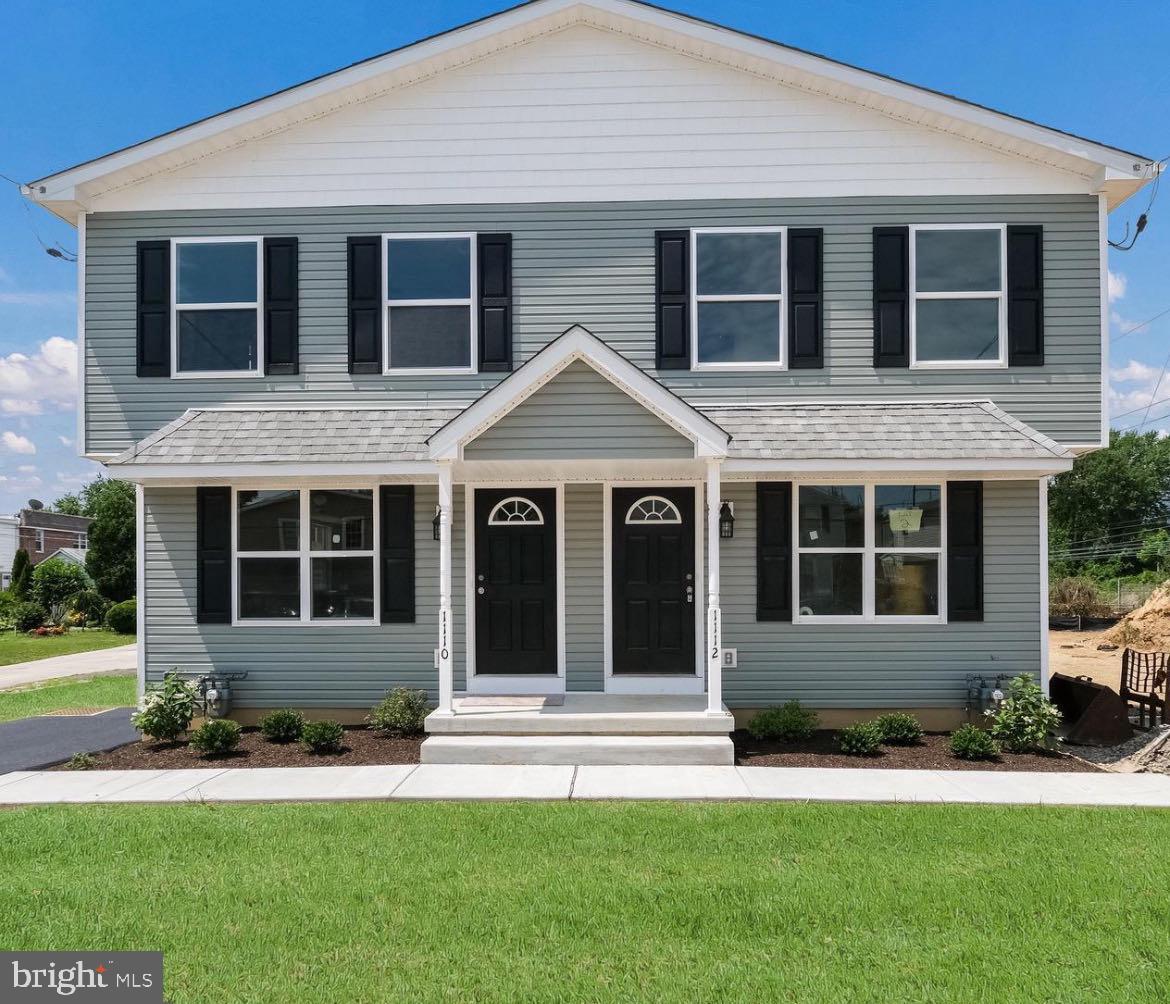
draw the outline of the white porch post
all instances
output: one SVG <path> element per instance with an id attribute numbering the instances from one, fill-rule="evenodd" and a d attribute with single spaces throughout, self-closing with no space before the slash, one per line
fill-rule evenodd
<path id="1" fill-rule="evenodd" d="M 720 540 L 719 521 L 721 504 L 720 465 L 719 460 L 708 460 L 706 493 L 708 538 L 707 545 L 708 570 L 706 651 L 707 675 L 707 714 L 722 714 L 722 644 L 720 594 Z"/>
<path id="2" fill-rule="evenodd" d="M 451 605 L 452 591 L 453 476 L 451 462 L 440 462 L 438 477 L 438 496 L 440 531 L 440 550 L 438 652 L 439 698 L 437 711 L 442 714 L 451 714 L 453 709 L 453 621 Z"/>

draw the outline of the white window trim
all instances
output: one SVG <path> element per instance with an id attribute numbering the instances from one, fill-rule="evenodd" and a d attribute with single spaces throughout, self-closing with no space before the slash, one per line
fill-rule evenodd
<path id="1" fill-rule="evenodd" d="M 77 548 L 80 550 L 88 550 L 88 534 L 85 532 L 77 532 Z"/>
<path id="2" fill-rule="evenodd" d="M 921 224 L 909 226 L 909 257 L 908 262 L 910 353 L 910 367 L 917 369 L 998 369 L 1007 367 L 1007 248 L 1006 223 L 966 223 L 962 224 Z M 916 278 L 917 234 L 924 231 L 998 231 L 1000 236 L 1000 291 L 918 292 Z M 917 302 L 929 299 L 955 300 L 960 299 L 998 299 L 998 353 L 996 359 L 982 360 L 918 360 L 917 355 Z"/>
<path id="3" fill-rule="evenodd" d="M 623 522 L 627 525 L 678 525 L 682 523 L 681 515 L 674 503 L 664 497 L 656 495 L 647 495 L 636 500 L 627 511 Z M 638 519 L 632 518 L 635 509 L 650 501 L 663 503 L 666 507 L 666 511 L 671 514 L 669 518 L 651 519 L 643 517 Z"/>
<path id="4" fill-rule="evenodd" d="M 791 584 L 794 623 L 847 625 L 854 624 L 934 625 L 947 623 L 947 482 L 926 479 L 912 482 L 887 478 L 867 481 L 856 479 L 808 479 L 792 482 L 792 556 Z M 873 516 L 876 485 L 904 485 L 909 483 L 938 486 L 940 493 L 940 541 L 938 547 L 877 547 Z M 801 548 L 799 532 L 799 491 L 802 486 L 862 486 L 864 490 L 864 543 L 863 547 Z M 938 558 L 938 597 L 939 613 L 935 615 L 877 615 L 875 600 L 876 576 L 876 554 L 880 553 L 936 554 Z M 862 613 L 858 615 L 802 615 L 800 601 L 800 558 L 802 554 L 838 554 L 858 554 L 862 556 Z"/>
<path id="5" fill-rule="evenodd" d="M 298 626 L 342 628 L 380 626 L 380 572 L 377 547 L 380 536 L 380 513 L 378 485 L 315 485 L 303 482 L 280 484 L 233 485 L 231 495 L 231 575 L 232 627 L 283 627 Z M 371 491 L 373 511 L 372 539 L 376 547 L 366 550 L 311 550 L 310 493 L 314 490 L 340 490 L 358 488 Z M 311 562 L 313 557 L 365 557 L 371 559 L 373 570 L 374 617 L 370 618 L 312 618 L 312 583 Z M 298 490 L 299 548 L 295 551 L 239 551 L 238 546 L 238 494 L 242 491 L 287 491 Z M 244 558 L 292 558 L 299 559 L 300 618 L 242 618 L 239 611 L 239 559 Z"/>
<path id="6" fill-rule="evenodd" d="M 786 370 L 788 365 L 787 354 L 787 267 L 788 247 L 786 226 L 759 226 L 755 227 L 725 227 L 691 228 L 689 260 L 691 370 L 696 371 L 731 371 Z M 781 243 L 780 266 L 780 294 L 737 294 L 731 295 L 699 294 L 697 288 L 698 237 L 703 235 L 722 234 L 752 234 L 779 234 Z M 698 350 L 699 333 L 698 326 L 698 306 L 700 302 L 774 302 L 778 303 L 779 323 L 778 328 L 779 352 L 777 361 L 745 362 L 700 362 Z"/>
<path id="7" fill-rule="evenodd" d="M 510 496 L 503 499 L 492 508 L 487 521 L 489 526 L 511 526 L 544 525 L 545 521 L 543 513 L 539 506 L 529 498 L 522 496 Z M 537 519 L 497 519 L 497 515 L 506 504 L 520 502 L 528 506 L 536 515 Z"/>
<path id="8" fill-rule="evenodd" d="M 265 376 L 263 294 L 263 238 L 254 236 L 215 236 L 211 237 L 180 237 L 171 239 L 170 260 L 170 304 L 171 378 L 176 379 L 257 379 Z M 214 310 L 242 310 L 250 308 L 256 311 L 257 368 L 246 370 L 212 370 L 180 371 L 179 366 L 178 339 L 178 316 L 181 311 Z M 178 304 L 178 248 L 186 244 L 230 244 L 253 243 L 256 247 L 256 301 L 251 301 L 187 304 Z"/>
<path id="9" fill-rule="evenodd" d="M 478 372 L 478 311 L 476 307 L 478 299 L 477 232 L 429 232 L 425 233 L 386 233 L 382 234 L 381 275 L 382 305 L 382 347 L 384 375 L 435 375 L 474 374 Z M 390 306 L 467 306 L 469 313 L 469 366 L 439 367 L 391 367 L 390 344 L 391 339 Z M 391 241 L 404 240 L 433 240 L 466 238 L 469 243 L 469 296 L 465 298 L 452 298 L 391 300 L 389 296 L 388 246 Z"/>
<path id="10" fill-rule="evenodd" d="M 34 545 L 36 553 L 43 553 L 45 549 L 45 533 L 44 529 L 38 528 L 34 528 Z"/>

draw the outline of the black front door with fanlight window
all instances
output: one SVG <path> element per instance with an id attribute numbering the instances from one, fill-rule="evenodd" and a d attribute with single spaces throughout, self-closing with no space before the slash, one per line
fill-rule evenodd
<path id="1" fill-rule="evenodd" d="M 613 671 L 614 675 L 695 674 L 695 577 L 694 488 L 614 488 L 612 497 L 613 589 Z"/>
<path id="2" fill-rule="evenodd" d="M 557 674 L 556 531 L 555 491 L 551 489 L 480 489 L 475 492 L 475 565 L 474 578 L 476 675 Z"/>

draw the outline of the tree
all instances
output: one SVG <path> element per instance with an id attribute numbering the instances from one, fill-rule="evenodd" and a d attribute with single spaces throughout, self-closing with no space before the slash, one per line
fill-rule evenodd
<path id="1" fill-rule="evenodd" d="M 57 558 L 51 558 L 36 565 L 32 574 L 33 582 L 32 591 L 34 600 L 49 610 L 58 605 L 66 603 L 90 585 L 89 578 L 81 567 Z"/>
<path id="2" fill-rule="evenodd" d="M 97 479 L 82 491 L 83 511 L 93 519 L 89 529 L 86 569 L 100 593 L 116 602 L 135 596 L 136 578 L 136 533 L 134 488 L 129 483 L 110 479 Z"/>
<path id="3" fill-rule="evenodd" d="M 63 514 L 79 516 L 83 515 L 82 506 L 82 502 L 78 495 L 70 493 L 59 497 L 51 506 L 51 511 Z"/>
<path id="4" fill-rule="evenodd" d="M 1167 561 L 1170 556 L 1170 534 L 1165 528 L 1143 536 L 1137 556 L 1140 562 L 1145 566 L 1150 567 L 1159 572 L 1164 571 Z"/>
<path id="5" fill-rule="evenodd" d="M 10 579 L 10 591 L 17 599 L 28 600 L 31 585 L 31 576 L 32 568 L 28 552 L 23 547 L 16 551 L 13 562 Z"/>

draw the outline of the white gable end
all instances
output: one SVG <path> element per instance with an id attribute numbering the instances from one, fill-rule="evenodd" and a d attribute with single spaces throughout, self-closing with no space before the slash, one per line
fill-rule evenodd
<path id="1" fill-rule="evenodd" d="M 359 205 L 447 204 L 597 200 L 1089 193 L 1099 190 L 1100 179 L 990 149 L 978 143 L 605 29 L 577 23 L 408 86 L 403 86 L 147 179 L 91 196 L 89 211 Z"/>

